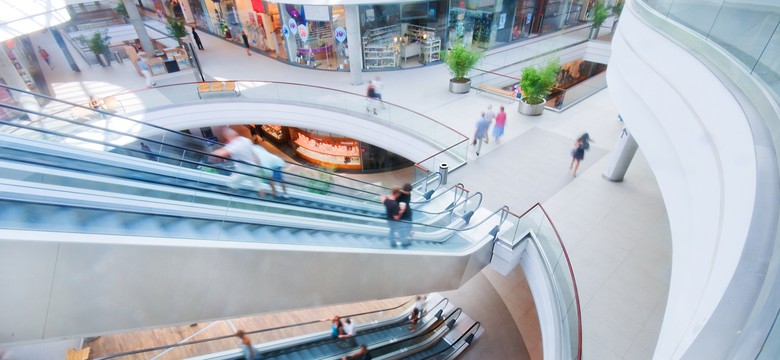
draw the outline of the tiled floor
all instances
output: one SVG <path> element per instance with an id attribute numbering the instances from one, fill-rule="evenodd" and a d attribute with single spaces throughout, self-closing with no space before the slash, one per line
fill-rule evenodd
<path id="1" fill-rule="evenodd" d="M 364 81 L 380 74 L 385 84 L 384 98 L 429 116 L 470 136 L 480 111 L 489 105 L 507 105 L 508 123 L 502 145 L 493 141 L 484 147 L 479 158 L 472 153 L 471 162 L 451 174 L 451 178 L 485 194 L 488 209 L 507 204 L 514 210 L 521 211 L 540 201 L 550 213 L 570 253 L 579 287 L 583 315 L 584 359 L 651 359 L 665 307 L 671 259 L 670 231 L 663 202 L 652 173 L 639 151 L 623 183 L 605 181 L 601 176 L 621 127 L 607 91 L 602 91 L 563 113 L 546 112 L 540 117 L 525 117 L 517 113 L 515 104 L 487 94 L 454 95 L 447 91 L 448 73 L 444 66 L 436 65 L 414 69 L 363 75 Z M 533 359 L 540 359 L 539 337 L 532 336 L 535 316 L 527 316 L 532 307 L 527 293 L 518 293 L 519 282 L 503 281 L 487 268 L 469 284 L 451 294 L 464 306 L 476 304 L 485 311 L 495 311 L 500 317 L 469 310 L 471 317 L 486 322 L 485 344 L 493 337 L 501 349 L 514 349 L 521 353 L 517 328 L 526 340 L 525 347 Z M 351 86 L 349 74 L 298 68 L 256 55 L 248 58 L 240 47 L 205 34 L 201 37 L 207 51 L 200 51 L 200 59 L 208 76 L 217 79 L 252 79 L 314 84 L 362 94 L 365 86 Z M 143 79 L 128 62 L 107 68 L 86 68 L 77 74 L 66 70 L 65 62 L 48 33 L 33 35 L 33 43 L 49 49 L 57 71 L 43 70 L 58 98 L 84 103 L 89 95 L 104 96 L 143 87 Z M 572 142 L 586 130 L 595 141 L 575 179 L 568 170 Z M 161 84 L 195 80 L 191 78 L 158 80 Z M 481 359 L 482 350 L 476 346 L 468 356 Z"/>

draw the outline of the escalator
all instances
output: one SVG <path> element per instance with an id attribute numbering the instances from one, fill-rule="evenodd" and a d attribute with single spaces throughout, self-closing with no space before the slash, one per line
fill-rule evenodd
<path id="1" fill-rule="evenodd" d="M 434 346 L 406 357 L 403 359 L 416 360 L 442 360 L 453 359 L 465 351 L 468 346 L 475 340 L 476 335 L 480 328 L 480 323 L 475 321 L 466 331 L 461 334 L 459 338 L 451 342 L 445 338 L 438 341 Z"/>
<path id="2" fill-rule="evenodd" d="M 15 250 L 15 260 L 36 266 L 28 291 L 38 291 L 46 301 L 32 304 L 16 302 L 21 314 L 46 314 L 46 328 L 42 338 L 71 336 L 228 317 L 302 307 L 457 288 L 489 262 L 495 228 L 504 221 L 504 208 L 491 212 L 480 209 L 482 194 L 465 191 L 459 186 L 433 191 L 427 187 L 441 179 L 426 178 L 417 187 L 414 245 L 407 250 L 389 250 L 386 224 L 377 197 L 386 190 L 371 184 L 358 188 L 338 183 L 324 194 L 303 175 L 288 172 L 289 186 L 296 188 L 293 201 L 257 198 L 250 190 L 235 192 L 224 187 L 226 176 L 199 171 L 196 166 L 209 166 L 156 153 L 160 162 L 149 161 L 143 152 L 112 143 L 23 125 L 26 132 L 44 133 L 50 137 L 78 140 L 79 145 L 2 135 L 0 145 L 0 243 Z M 359 269 L 359 284 L 384 284 L 380 292 L 369 287 L 357 288 L 350 282 L 332 284 L 326 280 L 343 276 L 337 269 Z M 168 292 L 186 294 L 187 298 L 203 299 L 200 305 L 165 311 L 166 307 L 176 306 Z M 258 288 L 283 294 L 287 302 L 257 301 Z M 221 304 L 213 298 L 224 291 L 232 292 L 231 306 Z M 129 282 L 149 282 L 132 292 L 119 286 Z M 136 310 L 146 308 L 155 303 L 154 316 L 139 316 Z M 74 323 L 66 319 L 86 315 L 99 321 Z M 96 264 L 100 271 L 82 272 L 83 264 Z M 102 294 L 85 300 L 83 293 Z M 57 253 L 52 257 L 40 257 L 42 252 Z M 419 281 L 419 271 L 430 275 Z M 165 144 L 185 152 L 191 149 Z M 113 130 L 120 137 L 133 136 Z M 3 120 L 5 126 L 20 126 Z"/>

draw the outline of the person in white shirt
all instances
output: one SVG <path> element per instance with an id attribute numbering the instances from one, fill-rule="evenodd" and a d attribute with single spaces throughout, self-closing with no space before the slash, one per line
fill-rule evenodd
<path id="1" fill-rule="evenodd" d="M 285 163 L 282 159 L 277 156 L 272 154 L 262 147 L 254 144 L 253 149 L 261 167 L 272 170 L 272 178 L 268 181 L 272 191 L 272 196 L 277 197 L 277 193 L 275 183 L 278 182 L 281 186 L 283 193 L 280 197 L 285 198 L 290 198 L 287 194 L 285 182 L 283 180 L 282 173 L 281 171 Z"/>
<path id="2" fill-rule="evenodd" d="M 142 58 L 138 58 L 137 64 L 142 74 L 145 78 L 146 86 L 147 88 L 151 88 L 157 84 L 153 82 L 152 78 L 152 74 L 149 67 L 146 63 Z"/>
<path id="3" fill-rule="evenodd" d="M 341 339 L 344 341 L 338 344 L 344 346 L 356 346 L 357 344 L 355 337 L 356 332 L 355 327 L 355 323 L 349 318 L 347 318 L 342 322 L 344 334 L 337 336 Z"/>
<path id="4" fill-rule="evenodd" d="M 244 181 L 249 181 L 253 189 L 258 191 L 258 193 L 261 197 L 265 195 L 260 188 L 260 181 L 259 177 L 251 176 L 257 173 L 258 169 L 251 165 L 259 165 L 259 160 L 254 151 L 254 144 L 248 139 L 239 135 L 236 131 L 230 128 L 223 129 L 223 136 L 227 142 L 225 146 L 214 151 L 212 154 L 223 157 L 227 157 L 241 162 L 235 162 L 234 170 L 227 184 L 231 189 L 237 189 Z"/>

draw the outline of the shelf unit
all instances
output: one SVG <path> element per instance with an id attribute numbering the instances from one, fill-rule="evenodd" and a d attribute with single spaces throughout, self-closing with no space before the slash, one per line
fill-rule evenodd
<path id="1" fill-rule="evenodd" d="M 437 37 L 435 29 L 409 24 L 407 26 L 406 35 L 409 39 L 413 39 L 421 44 L 421 53 L 420 62 L 426 64 L 440 60 L 441 39 Z"/>
<path id="2" fill-rule="evenodd" d="M 400 33 L 400 25 L 393 25 L 369 30 L 364 33 L 363 40 L 363 54 L 364 66 L 366 69 L 379 68 L 388 68 L 399 67 L 400 61 L 400 48 L 397 43 Z"/>

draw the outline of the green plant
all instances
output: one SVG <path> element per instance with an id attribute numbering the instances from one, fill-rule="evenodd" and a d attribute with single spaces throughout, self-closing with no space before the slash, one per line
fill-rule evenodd
<path id="1" fill-rule="evenodd" d="M 181 38 L 187 36 L 186 24 L 183 19 L 178 19 L 168 15 L 167 20 L 166 28 L 169 34 L 176 39 L 180 47 L 183 44 Z"/>
<path id="2" fill-rule="evenodd" d="M 549 61 L 546 65 L 537 67 L 531 66 L 523 68 L 520 85 L 523 96 L 522 100 L 531 105 L 544 103 L 547 97 L 556 83 L 558 74 L 560 71 L 560 67 L 558 59 L 554 59 Z"/>
<path id="3" fill-rule="evenodd" d="M 482 57 L 482 53 L 473 51 L 466 49 L 459 41 L 446 55 L 444 59 L 453 77 L 451 81 L 464 83 L 470 80 L 466 77 L 467 73 L 471 70 Z"/>
<path id="4" fill-rule="evenodd" d="M 74 39 L 82 45 L 88 48 L 99 58 L 98 54 L 106 54 L 109 49 L 109 42 L 110 38 L 107 34 L 107 30 L 103 30 L 94 32 L 91 37 L 87 38 L 86 36 L 82 35 Z"/>
<path id="5" fill-rule="evenodd" d="M 126 19 L 129 18 L 129 15 L 125 6 L 124 2 L 120 1 L 117 6 L 116 5 L 115 11 Z"/>
<path id="6" fill-rule="evenodd" d="M 593 24 L 591 25 L 595 28 L 599 28 L 604 22 L 609 15 L 609 10 L 606 6 L 602 0 L 598 0 L 594 5 L 592 9 L 593 16 L 592 18 Z"/>

